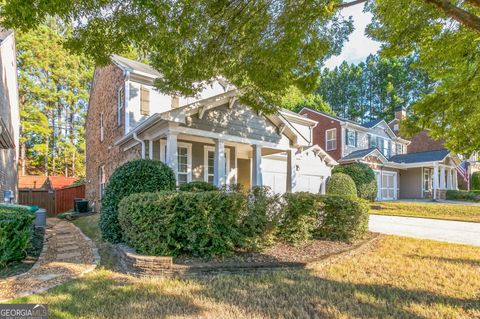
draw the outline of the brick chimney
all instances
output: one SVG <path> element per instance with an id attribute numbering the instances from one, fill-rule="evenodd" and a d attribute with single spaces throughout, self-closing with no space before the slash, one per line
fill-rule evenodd
<path id="1" fill-rule="evenodd" d="M 401 120 L 405 119 L 407 115 L 406 113 L 406 109 L 402 107 L 399 107 L 395 109 L 395 119 L 400 120 Z"/>

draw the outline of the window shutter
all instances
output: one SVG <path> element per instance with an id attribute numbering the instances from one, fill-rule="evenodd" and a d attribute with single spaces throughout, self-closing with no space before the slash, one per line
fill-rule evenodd
<path id="1" fill-rule="evenodd" d="M 359 132 L 355 131 L 355 147 L 358 147 L 358 133 Z"/>
<path id="2" fill-rule="evenodd" d="M 149 116 L 150 114 L 150 91 L 146 88 L 142 86 L 141 89 L 141 94 L 140 98 L 141 98 L 140 104 L 140 109 L 141 115 Z"/>

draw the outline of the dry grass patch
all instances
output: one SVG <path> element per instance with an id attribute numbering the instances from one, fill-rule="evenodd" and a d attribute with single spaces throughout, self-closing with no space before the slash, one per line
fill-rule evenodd
<path id="1" fill-rule="evenodd" d="M 48 303 L 52 318 L 367 318 L 480 318 L 480 248 L 392 236 L 386 236 L 377 243 L 375 248 L 365 254 L 328 266 L 318 266 L 309 271 L 279 272 L 249 276 L 221 276 L 187 280 L 178 280 L 149 278 L 139 279 L 100 269 L 82 278 L 56 288 L 44 294 L 18 299 L 14 302 Z"/>
<path id="2" fill-rule="evenodd" d="M 405 216 L 429 218 L 452 220 L 475 222 L 480 222 L 480 206 L 472 206 L 457 204 L 424 203 L 407 202 L 377 202 L 373 204 L 372 203 L 370 213 L 372 214 Z"/>

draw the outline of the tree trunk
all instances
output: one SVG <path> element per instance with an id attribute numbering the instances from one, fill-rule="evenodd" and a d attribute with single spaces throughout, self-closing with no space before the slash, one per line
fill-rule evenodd
<path id="1" fill-rule="evenodd" d="M 460 23 L 479 33 L 480 33 L 480 17 L 477 16 L 461 8 L 454 5 L 448 0 L 425 0 L 426 2 L 431 4 L 435 6 L 442 11 L 448 16 Z M 476 0 L 471 0 L 475 3 L 479 3 L 480 1 Z"/>

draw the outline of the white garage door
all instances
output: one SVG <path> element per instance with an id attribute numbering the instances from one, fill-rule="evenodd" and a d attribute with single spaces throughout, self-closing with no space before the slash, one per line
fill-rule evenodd
<path id="1" fill-rule="evenodd" d="M 315 175 L 309 175 L 303 174 L 297 177 L 297 186 L 296 190 L 298 191 L 302 191 L 314 193 L 318 193 L 321 192 L 321 189 L 323 181 L 323 176 Z"/>
<path id="2" fill-rule="evenodd" d="M 377 194 L 377 200 L 395 200 L 397 197 L 396 191 L 397 191 L 397 172 L 391 172 L 385 171 L 381 172 L 379 171 L 375 171 L 377 182 L 377 187 L 378 191 Z"/>
<path id="3" fill-rule="evenodd" d="M 286 173 L 274 172 L 268 171 L 264 171 L 263 174 L 263 182 L 264 186 L 267 186 L 271 188 L 273 192 L 278 193 L 285 193 L 286 191 Z"/>

